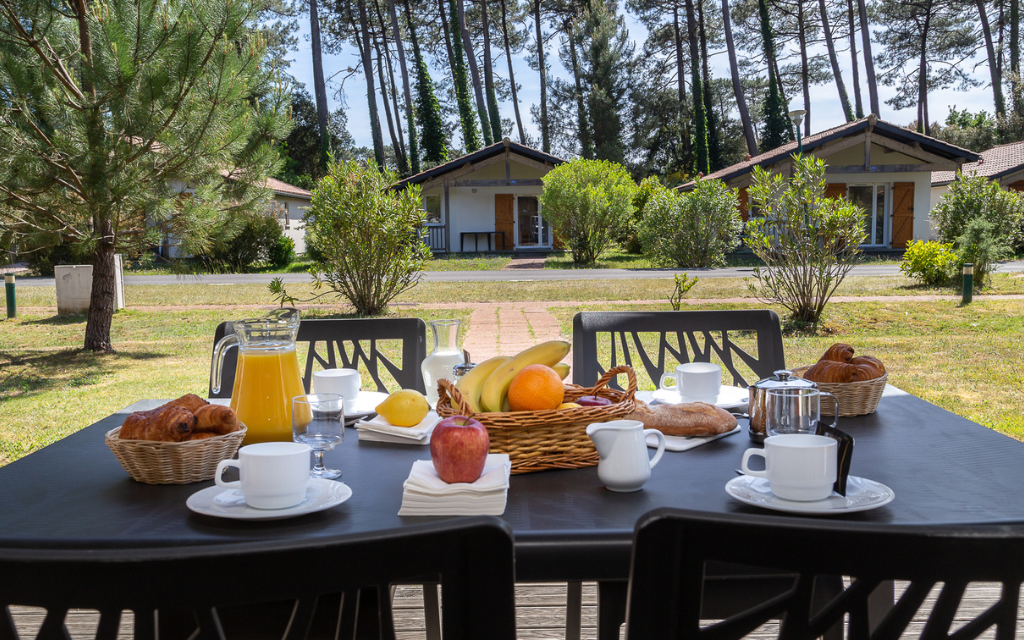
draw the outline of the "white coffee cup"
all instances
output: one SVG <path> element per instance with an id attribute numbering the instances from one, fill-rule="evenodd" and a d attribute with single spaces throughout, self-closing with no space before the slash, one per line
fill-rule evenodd
<path id="1" fill-rule="evenodd" d="M 305 444 L 290 442 L 265 442 L 246 446 L 239 449 L 237 460 L 223 460 L 218 465 L 215 477 L 216 485 L 228 489 L 241 489 L 247 505 L 261 509 L 284 509 L 300 504 L 305 498 L 310 476 L 310 447 Z M 235 467 L 239 469 L 240 481 L 226 482 L 221 478 L 226 467 Z"/>
<path id="2" fill-rule="evenodd" d="M 346 401 L 353 401 L 360 391 L 361 383 L 360 372 L 354 369 L 342 368 L 336 368 L 314 372 L 312 385 L 314 394 L 334 394 L 342 396 Z"/>
<path id="3" fill-rule="evenodd" d="M 824 436 L 805 434 L 784 434 L 769 437 L 764 440 L 764 449 L 748 449 L 743 455 L 741 469 L 744 474 L 768 479 L 773 493 L 780 498 L 795 501 L 811 501 L 822 500 L 830 495 L 837 477 L 837 444 L 834 439 Z M 748 460 L 755 455 L 765 458 L 765 471 L 752 470 L 748 466 Z"/>
<path id="4" fill-rule="evenodd" d="M 718 395 L 721 387 L 722 370 L 720 366 L 712 363 L 704 362 L 691 362 L 678 365 L 673 372 L 663 374 L 659 383 L 660 388 L 666 390 L 675 390 L 682 400 L 698 400 L 708 402 L 714 402 Z M 672 387 L 666 385 L 666 380 L 674 380 L 676 384 Z"/>

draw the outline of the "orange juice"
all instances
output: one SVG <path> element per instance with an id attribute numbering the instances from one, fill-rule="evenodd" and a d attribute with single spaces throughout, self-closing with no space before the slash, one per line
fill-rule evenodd
<path id="1" fill-rule="evenodd" d="M 247 431 L 243 444 L 272 441 L 292 441 L 292 398 L 305 393 L 300 374 L 295 348 L 286 350 L 239 350 L 236 372 L 230 406 L 236 411 L 239 421 L 246 425 Z"/>

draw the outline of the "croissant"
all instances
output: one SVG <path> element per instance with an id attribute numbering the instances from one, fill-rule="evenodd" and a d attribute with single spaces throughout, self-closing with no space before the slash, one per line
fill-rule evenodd
<path id="1" fill-rule="evenodd" d="M 187 409 L 194 414 L 203 406 L 209 405 L 209 402 L 194 394 L 187 394 L 160 406 L 156 410 L 158 411 L 170 407 L 182 407 Z"/>
<path id="2" fill-rule="evenodd" d="M 235 431 L 240 428 L 236 413 L 229 406 L 217 405 L 207 403 L 195 410 L 196 424 L 194 431 L 200 433 L 210 433 L 214 435 L 221 435 Z"/>
<path id="3" fill-rule="evenodd" d="M 850 362 L 854 355 L 855 351 L 853 347 L 849 345 L 840 343 L 836 343 L 829 348 L 821 358 L 821 360 L 828 360 L 840 362 Z"/>
<path id="4" fill-rule="evenodd" d="M 179 442 L 185 440 L 191 433 L 196 423 L 196 417 L 188 408 L 172 406 L 149 411 L 132 413 L 124 422 L 118 436 L 123 439 L 163 441 Z"/>
<path id="5" fill-rule="evenodd" d="M 884 365 L 879 359 L 869 356 L 858 356 L 850 360 L 850 364 L 856 365 L 858 369 L 858 373 L 855 377 L 855 381 L 869 380 L 879 378 L 885 374 L 886 370 Z"/>
<path id="6" fill-rule="evenodd" d="M 846 383 L 855 381 L 855 377 L 857 370 L 857 366 L 844 362 L 823 359 L 819 361 L 803 373 L 802 377 L 808 380 L 821 383 Z"/>

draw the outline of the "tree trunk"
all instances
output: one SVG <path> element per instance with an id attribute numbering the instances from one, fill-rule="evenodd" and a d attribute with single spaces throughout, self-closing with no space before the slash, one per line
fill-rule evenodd
<path id="1" fill-rule="evenodd" d="M 488 0 L 481 0 L 481 10 L 484 56 L 484 78 L 488 113 L 493 141 L 500 141 L 502 137 L 500 114 L 497 102 L 493 77 L 493 68 L 491 54 L 488 9 Z"/>
<path id="2" fill-rule="evenodd" d="M 722 0 L 723 21 L 733 87 L 736 100 L 742 124 L 748 152 L 752 157 L 759 154 L 755 132 L 746 103 L 738 68 L 738 65 L 731 27 L 731 18 L 728 0 Z"/>
<path id="3" fill-rule="evenodd" d="M 328 109 L 322 55 L 320 29 L 319 25 L 317 0 L 310 0 L 310 30 L 314 83 L 314 94 L 316 103 L 321 152 L 320 163 L 322 168 L 325 172 L 329 161 L 330 145 L 330 134 L 328 128 Z"/>
<path id="4" fill-rule="evenodd" d="M 412 48 L 417 77 L 417 109 L 422 134 L 420 138 L 423 144 L 423 157 L 426 162 L 437 164 L 447 161 L 447 141 L 446 128 L 436 96 L 432 80 L 425 62 L 422 58 L 409 1 L 404 0 L 403 4 Z"/>
<path id="5" fill-rule="evenodd" d="M 927 43 L 929 35 L 929 29 L 932 12 L 930 6 L 926 14 L 924 26 L 921 35 L 918 80 L 918 101 L 921 108 L 921 119 L 918 130 L 926 135 L 931 135 L 928 111 L 927 108 L 927 72 L 928 68 L 927 63 Z"/>
<path id="6" fill-rule="evenodd" d="M 438 0 L 439 7 L 440 19 L 445 39 L 445 44 L 448 54 L 450 67 L 454 70 L 455 66 L 455 60 L 448 20 L 446 15 L 447 9 L 445 5 L 445 0 Z"/>
<path id="7" fill-rule="evenodd" d="M 385 61 L 381 53 L 379 44 L 374 37 L 373 45 L 377 55 L 377 67 L 378 77 L 380 84 L 380 92 L 385 112 L 386 120 L 392 142 L 392 148 L 395 155 L 399 173 L 404 175 L 408 173 L 408 168 L 404 155 L 404 146 L 396 133 L 392 116 L 384 70 Z"/>
<path id="8" fill-rule="evenodd" d="M 683 41 L 679 21 L 678 4 L 673 4 L 673 20 L 674 36 L 676 55 L 677 74 L 678 94 L 681 114 L 687 99 L 686 85 L 685 83 L 686 71 L 683 48 Z"/>
<path id="9" fill-rule="evenodd" d="M 708 130 L 708 147 L 709 171 L 715 171 L 724 167 L 724 156 L 718 124 L 718 118 L 714 108 L 711 83 L 705 24 L 704 0 L 698 0 L 697 4 L 700 46 L 702 63 L 702 96 Z"/>
<path id="10" fill-rule="evenodd" d="M 575 86 L 575 94 L 577 106 L 578 133 L 581 145 L 581 156 L 586 159 L 591 159 L 595 156 L 591 139 L 587 114 L 582 91 L 581 78 L 573 26 L 570 22 L 566 28 L 570 53 L 571 63 Z"/>
<path id="11" fill-rule="evenodd" d="M 994 106 L 997 117 L 1001 117 L 1005 115 L 1005 104 L 1002 91 L 1002 80 L 991 31 L 985 7 L 985 0 L 975 0 L 978 10 L 987 52 L 990 74 L 994 97 Z"/>
<path id="12" fill-rule="evenodd" d="M 367 94 L 369 113 L 375 160 L 382 169 L 385 165 L 383 141 L 376 101 L 376 93 L 372 65 L 370 36 L 366 11 L 365 0 L 358 0 L 359 21 L 361 35 L 360 52 L 367 88 Z"/>
<path id="13" fill-rule="evenodd" d="M 493 143 L 487 110 L 483 95 L 482 86 L 475 52 L 466 22 L 463 0 L 456 0 L 458 24 L 470 72 L 470 78 L 472 82 L 485 145 L 489 145 Z"/>
<path id="14" fill-rule="evenodd" d="M 461 30 L 458 26 L 460 22 L 458 4 L 455 0 L 449 0 L 450 18 L 453 23 L 453 31 L 451 35 L 452 69 L 452 75 L 458 107 L 461 127 L 462 129 L 465 152 L 470 153 L 480 149 L 480 142 L 476 126 L 476 118 L 473 113 L 472 100 L 469 94 L 469 84 L 463 52 Z"/>
<path id="15" fill-rule="evenodd" d="M 853 7 L 853 0 L 847 0 L 847 5 L 849 28 L 849 38 L 850 46 L 853 84 L 853 88 L 855 100 L 855 115 L 857 119 L 864 117 L 859 74 L 859 66 L 857 49 L 855 36 L 856 28 L 856 22 Z"/>
<path id="16" fill-rule="evenodd" d="M 1009 22 L 1010 26 L 1009 42 L 1010 58 L 1009 62 L 1012 80 L 1014 110 L 1019 115 L 1024 114 L 1024 99 L 1021 95 L 1020 85 L 1021 81 L 1020 56 L 1020 26 L 1021 18 L 1019 6 L 1021 0 L 1010 0 Z"/>
<path id="17" fill-rule="evenodd" d="M 411 89 L 403 42 L 398 21 L 395 0 L 388 0 L 388 7 L 398 55 L 406 103 L 406 114 L 409 133 L 409 148 L 408 153 L 411 171 L 414 175 L 420 172 L 420 165 L 418 143 L 416 129 L 414 104 L 412 100 Z"/>
<path id="18" fill-rule="evenodd" d="M 409 175 L 409 167 L 401 122 L 400 111 L 397 99 L 397 89 L 394 81 L 393 68 L 387 46 L 385 20 L 378 1 L 374 0 L 375 9 L 381 27 L 380 40 L 374 39 L 375 49 L 377 53 L 378 65 L 378 75 L 381 85 L 381 93 L 398 166 L 399 172 L 403 177 Z M 390 90 L 391 105 L 387 104 Z M 392 120 L 392 107 L 394 114 L 394 124 Z M 397 139 L 395 134 L 397 128 Z"/>
<path id="19" fill-rule="evenodd" d="M 693 97 L 694 145 L 695 173 L 706 175 L 709 171 L 707 122 L 704 107 L 702 84 L 700 78 L 700 54 L 697 33 L 697 22 L 692 0 L 685 0 L 685 7 L 687 22 L 687 35 L 690 55 L 691 77 L 691 92 Z"/>
<path id="20" fill-rule="evenodd" d="M 546 72 L 540 6 L 541 0 L 535 0 L 534 7 L 534 13 L 536 29 L 538 62 L 540 81 L 540 93 L 541 135 L 542 151 L 546 153 L 550 153 L 550 139 L 547 108 L 547 93 Z"/>
<path id="21" fill-rule="evenodd" d="M 841 70 L 833 41 L 825 0 L 818 0 L 819 8 L 821 16 L 823 31 L 832 68 L 841 104 L 847 122 L 853 121 L 854 117 L 843 79 Z"/>
<path id="22" fill-rule="evenodd" d="M 103 220 L 102 225 L 102 235 L 93 254 L 93 266 L 89 308 L 85 336 L 84 349 L 96 352 L 113 352 L 110 336 L 114 308 L 115 286 L 113 228 L 109 220 Z"/>
<path id="23" fill-rule="evenodd" d="M 511 91 L 515 117 L 521 144 L 526 145 L 527 141 L 520 114 L 517 93 L 517 88 L 514 76 L 513 65 L 510 50 L 510 45 L 508 37 L 506 1 L 500 0 L 502 14 L 501 25 L 503 36 L 505 53 L 508 65 Z"/>
<path id="24" fill-rule="evenodd" d="M 871 45 L 869 24 L 867 14 L 865 0 L 857 0 L 865 62 L 866 78 L 868 85 L 870 106 L 872 111 L 876 116 L 880 115 L 880 106 Z"/>
<path id="25" fill-rule="evenodd" d="M 811 131 L 811 105 L 809 87 L 809 71 L 807 53 L 807 45 L 804 10 L 804 4 L 803 0 L 797 0 L 797 9 L 798 37 L 801 60 L 801 85 L 802 89 L 805 115 L 803 119 L 804 133 L 804 137 L 810 136 Z"/>

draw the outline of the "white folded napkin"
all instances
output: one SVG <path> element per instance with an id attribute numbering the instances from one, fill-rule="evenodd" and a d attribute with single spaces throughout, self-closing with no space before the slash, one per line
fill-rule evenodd
<path id="1" fill-rule="evenodd" d="M 481 477 L 472 483 L 446 483 L 437 474 L 432 462 L 428 460 L 415 461 L 408 477 L 403 486 L 403 501 L 398 515 L 502 515 L 505 509 L 511 468 L 509 454 L 488 454 Z"/>
<path id="2" fill-rule="evenodd" d="M 391 424 L 379 415 L 372 418 L 359 421 L 355 425 L 361 441 L 372 441 L 424 445 L 429 443 L 429 437 L 434 427 L 440 420 L 439 416 L 434 411 L 430 411 L 420 423 L 411 427 L 399 427 Z"/>

